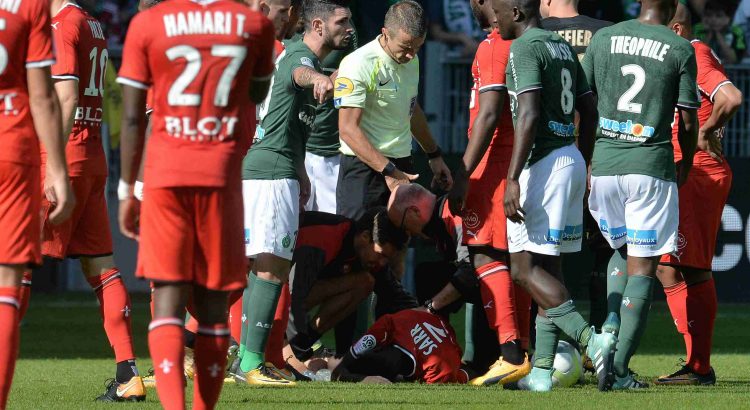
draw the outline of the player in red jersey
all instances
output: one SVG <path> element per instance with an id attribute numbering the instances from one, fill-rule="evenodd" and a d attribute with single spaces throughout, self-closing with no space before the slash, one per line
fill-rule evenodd
<path id="1" fill-rule="evenodd" d="M 496 331 L 502 354 L 485 375 L 471 382 L 478 384 L 497 383 L 503 384 L 519 380 L 532 368 L 524 351 L 528 347 L 522 343 L 522 333 L 528 334 L 529 323 L 530 297 L 521 287 L 514 286 L 508 267 L 506 220 L 503 207 L 505 183 L 513 147 L 514 131 L 505 83 L 505 73 L 511 42 L 501 39 L 496 29 L 497 24 L 490 0 L 472 0 L 470 3 L 476 19 L 485 30 L 492 30 L 488 37 L 479 45 L 472 68 L 474 83 L 471 94 L 470 113 L 469 142 L 461 163 L 455 173 L 454 185 L 449 195 L 451 211 L 454 215 L 462 215 L 463 227 L 463 243 L 468 246 L 472 262 L 479 278 L 483 303 L 490 326 Z"/>
<path id="2" fill-rule="evenodd" d="M 440 383 L 466 383 L 469 377 L 466 371 L 461 368 L 461 349 L 456 341 L 455 332 L 448 322 L 438 315 L 424 311 L 407 309 L 380 317 L 357 342 L 353 344 L 333 373 L 331 379 L 339 381 L 374 383 L 390 383 L 399 380 L 421 381 L 429 384 Z"/>
<path id="3" fill-rule="evenodd" d="M 721 137 L 725 126 L 742 104 L 742 94 L 728 79 L 718 58 L 707 45 L 697 40 L 692 40 L 698 65 L 697 84 L 703 101 L 698 112 L 699 126 L 698 148 L 693 159 L 693 166 L 685 184 L 679 188 L 679 214 L 678 247 L 676 254 L 663 255 L 657 274 L 666 292 L 668 305 L 678 331 L 684 338 L 687 354 L 686 364 L 675 373 L 657 378 L 656 385 L 714 385 L 716 378 L 710 359 L 713 329 L 717 311 L 717 296 L 711 271 L 717 236 L 732 180 L 732 173 L 721 152 Z M 680 5 L 670 27 L 679 35 L 687 39 L 693 38 L 690 14 L 686 6 Z M 682 156 L 677 139 L 678 124 L 675 120 L 673 140 L 676 162 L 682 161 Z"/>
<path id="4" fill-rule="evenodd" d="M 145 389 L 136 367 L 131 335 L 130 313 L 131 305 L 127 291 L 112 257 L 113 248 L 105 193 L 107 166 L 101 135 L 104 73 L 108 62 L 107 44 L 101 24 L 73 2 L 62 0 L 53 0 L 50 5 L 53 37 L 56 45 L 56 62 L 51 69 L 55 89 L 61 105 L 63 134 L 67 136 L 66 155 L 69 174 L 77 203 L 71 218 L 60 224 L 52 224 L 49 219 L 44 220 L 42 253 L 46 257 L 62 260 L 67 257 L 79 258 L 84 275 L 98 298 L 105 331 L 114 350 L 117 365 L 116 376 L 108 386 L 107 391 L 96 400 L 102 401 L 145 400 Z M 43 214 L 52 205 L 46 198 L 42 198 Z M 47 154 L 42 149 L 42 168 Z"/>
<path id="5" fill-rule="evenodd" d="M 40 222 L 41 201 L 39 195 L 41 189 L 39 142 L 47 151 L 44 191 L 52 206 L 48 218 L 54 223 L 61 223 L 69 217 L 75 204 L 67 173 L 59 107 L 50 76 L 50 67 L 54 62 L 48 1 L 39 0 L 0 2 L 0 106 L 2 110 L 0 117 L 0 221 L 0 284 L 0 409 L 5 409 L 12 381 L 19 344 L 19 312 L 22 275 L 27 268 L 41 263 Z"/>
<path id="6" fill-rule="evenodd" d="M 123 84 L 124 110 L 122 136 L 122 180 L 118 189 L 120 200 L 120 228 L 127 237 L 140 240 L 138 276 L 154 281 L 154 316 L 149 328 L 149 343 L 161 404 L 168 409 L 185 409 L 183 370 L 183 313 L 190 296 L 199 324 L 195 345 L 196 371 L 193 408 L 214 408 L 223 383 L 228 343 L 227 310 L 229 293 L 245 287 L 247 270 L 243 247 L 242 209 L 240 163 L 248 143 L 239 126 L 241 111 L 252 101 L 259 102 L 265 97 L 273 70 L 272 51 L 274 30 L 270 22 L 260 14 L 237 2 L 226 0 L 207 1 L 173 0 L 155 6 L 136 15 L 127 36 L 118 83 Z M 133 197 L 133 185 L 141 161 L 145 127 L 145 93 L 152 83 L 154 96 L 154 111 L 144 170 L 144 199 L 140 213 L 140 230 L 137 224 L 140 203 Z"/>

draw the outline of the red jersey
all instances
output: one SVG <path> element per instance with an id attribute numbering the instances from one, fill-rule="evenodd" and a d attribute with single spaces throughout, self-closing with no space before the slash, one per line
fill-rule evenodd
<path id="1" fill-rule="evenodd" d="M 424 311 L 410 310 L 404 310 L 394 314 L 384 315 L 373 324 L 365 335 L 351 347 L 351 352 L 354 357 L 371 350 L 390 345 L 394 345 L 411 357 L 415 365 L 413 375 L 406 375 L 411 379 L 430 383 L 466 383 L 467 379 L 466 373 L 461 370 L 461 350 L 456 341 L 455 332 L 451 326 L 443 321 L 439 316 Z"/>
<path id="2" fill-rule="evenodd" d="M 701 106 L 698 111 L 698 116 L 699 126 L 703 126 L 710 116 L 713 110 L 713 103 L 715 95 L 721 87 L 727 84 L 731 84 L 719 59 L 709 46 L 697 40 L 692 40 L 692 44 L 695 50 L 698 71 L 697 72 L 697 85 L 702 98 Z M 708 169 L 709 170 L 714 169 L 718 172 L 724 172 L 724 167 L 704 151 L 697 149 L 694 158 L 694 166 Z M 682 154 L 677 137 L 678 133 L 677 116 L 673 128 L 673 136 L 674 158 L 676 162 L 682 159 Z"/>
<path id="3" fill-rule="evenodd" d="M 101 131 L 103 108 L 104 77 L 108 59 L 107 43 L 100 23 L 75 4 L 67 3 L 52 19 L 53 38 L 55 42 L 57 61 L 52 67 L 51 72 L 55 80 L 78 80 L 78 105 L 75 110 L 73 124 L 66 148 L 66 155 L 69 174 L 73 176 L 98 176 L 107 174 L 107 165 L 101 138 Z"/>
<path id="4" fill-rule="evenodd" d="M 470 139 L 474 122 L 480 110 L 479 95 L 484 92 L 506 90 L 505 74 L 512 42 L 502 39 L 495 29 L 478 47 L 472 67 L 473 86 L 471 91 L 470 108 L 470 119 L 468 133 Z M 486 161 L 491 158 L 507 161 L 511 158 L 514 135 L 514 131 L 508 97 L 502 105 L 501 112 L 489 148 L 482 161 Z"/>
<path id="5" fill-rule="evenodd" d="M 132 19 L 123 51 L 123 63 L 117 80 L 122 84 L 146 90 L 153 84 L 153 112 L 151 116 L 152 132 L 147 144 L 144 182 L 155 188 L 182 186 L 223 187 L 240 180 L 241 161 L 248 144 L 249 134 L 241 132 L 240 114 L 248 106 L 252 78 L 265 78 L 273 72 L 272 51 L 275 30 L 268 19 L 238 2 L 227 0 L 170 0 L 139 13 Z"/>
<path id="6" fill-rule="evenodd" d="M 49 2 L 45 0 L 16 0 L 12 1 L 0 1 L 0 161 L 7 161 L 27 165 L 39 165 L 40 161 L 39 143 L 30 110 L 27 80 L 27 69 L 51 66 L 54 62 L 49 11 Z"/>

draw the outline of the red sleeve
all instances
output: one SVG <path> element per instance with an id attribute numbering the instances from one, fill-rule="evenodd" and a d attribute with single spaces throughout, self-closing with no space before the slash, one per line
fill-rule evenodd
<path id="1" fill-rule="evenodd" d="M 505 42 L 499 39 L 484 40 L 480 45 L 477 54 L 477 62 L 479 70 L 479 92 L 494 91 L 506 89 L 505 72 L 509 54 L 509 46 L 510 42 Z"/>
<path id="2" fill-rule="evenodd" d="M 253 72 L 253 79 L 268 79 L 273 75 L 274 69 L 274 62 L 275 58 L 274 54 L 275 44 L 275 31 L 272 23 L 266 17 L 261 17 L 258 21 L 261 27 L 257 38 L 254 44 L 258 51 Z"/>
<path id="3" fill-rule="evenodd" d="M 150 30 L 128 30 L 123 51 L 122 65 L 118 74 L 117 82 L 121 84 L 139 88 L 144 90 L 148 90 L 152 81 L 151 75 L 148 62 L 148 37 Z M 148 19 L 149 11 L 137 13 L 130 24 L 130 27 L 149 27 Z"/>
<path id="4" fill-rule="evenodd" d="M 52 31 L 56 54 L 56 62 L 51 69 L 52 77 L 58 79 L 79 79 L 79 71 L 77 53 L 80 31 L 77 23 L 69 20 L 59 22 L 53 27 Z"/>
<path id="5" fill-rule="evenodd" d="M 52 65 L 55 61 L 53 50 L 51 34 L 51 24 L 48 1 L 37 0 L 32 2 L 29 2 L 27 20 L 30 24 L 29 41 L 26 58 L 26 68 L 35 68 L 44 67 Z M 22 3 L 27 5 L 27 2 Z"/>
<path id="6" fill-rule="evenodd" d="M 700 43 L 696 46 L 696 58 L 698 67 L 697 84 L 702 94 L 706 95 L 712 103 L 715 95 L 721 86 L 731 83 L 725 73 L 720 61 L 711 49 L 704 44 Z"/>
<path id="7" fill-rule="evenodd" d="M 391 344 L 393 337 L 393 325 L 392 315 L 384 315 L 379 319 L 370 327 L 365 335 L 360 338 L 357 342 L 353 344 L 350 350 L 351 354 L 356 358 L 362 354 L 375 349 L 376 348 Z"/>

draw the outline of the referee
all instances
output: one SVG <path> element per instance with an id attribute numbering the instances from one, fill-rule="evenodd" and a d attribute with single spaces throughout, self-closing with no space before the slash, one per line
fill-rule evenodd
<path id="1" fill-rule="evenodd" d="M 391 6 L 386 15 L 381 35 L 342 60 L 334 87 L 334 104 L 339 110 L 339 123 L 341 160 L 336 198 L 338 214 L 357 220 L 369 207 L 386 205 L 391 191 L 397 186 L 414 180 L 411 141 L 414 137 L 429 158 L 429 164 L 434 176 L 433 184 L 450 190 L 452 177 L 429 130 L 424 113 L 417 103 L 419 72 L 418 51 L 425 41 L 426 25 L 423 7 L 413 0 L 403 0 Z"/>

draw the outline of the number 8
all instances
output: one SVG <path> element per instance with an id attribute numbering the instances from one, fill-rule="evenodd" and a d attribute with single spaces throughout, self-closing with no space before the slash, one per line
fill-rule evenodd
<path id="1" fill-rule="evenodd" d="M 574 108 L 574 96 L 572 92 L 572 88 L 573 84 L 572 77 L 570 72 L 567 68 L 563 68 L 561 72 L 561 80 L 563 89 L 561 93 L 561 106 L 563 111 L 566 115 L 572 113 Z"/>

